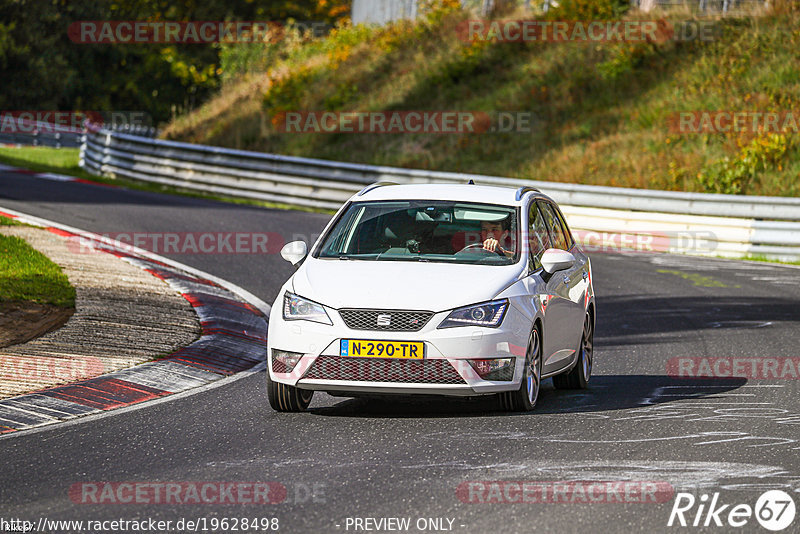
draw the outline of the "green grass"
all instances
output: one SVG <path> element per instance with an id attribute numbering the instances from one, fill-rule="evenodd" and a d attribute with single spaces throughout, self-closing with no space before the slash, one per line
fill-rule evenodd
<path id="1" fill-rule="evenodd" d="M 24 168 L 38 172 L 49 172 L 85 178 L 91 177 L 78 166 L 79 154 L 79 149 L 74 148 L 28 147 L 0 147 L 0 163 Z"/>
<path id="2" fill-rule="evenodd" d="M 2 216 L 0 216 L 0 226 L 29 226 L 25 224 L 17 221 L 17 220 L 8 217 Z"/>
<path id="3" fill-rule="evenodd" d="M 290 42 L 280 54 L 271 49 L 267 67 L 249 50 L 252 72 L 230 77 L 219 94 L 200 108 L 171 122 L 163 132 L 170 139 L 299 156 L 415 168 L 476 173 L 549 181 L 670 190 L 788 196 L 800 196 L 800 143 L 795 134 L 779 140 L 770 135 L 678 134 L 670 132 L 668 119 L 677 112 L 698 110 L 771 111 L 800 109 L 800 71 L 794 67 L 800 43 L 800 16 L 796 13 L 702 19 L 713 25 L 716 38 L 710 41 L 616 44 L 558 43 L 466 43 L 457 37 L 458 24 L 473 16 L 457 10 L 384 27 L 342 27 L 326 38 L 299 44 Z M 415 110 L 520 111 L 532 113 L 537 122 L 530 133 L 460 134 L 281 134 L 274 125 L 282 111 L 340 111 Z M 666 14 L 672 22 L 689 15 Z M 562 20 L 581 20 L 560 15 Z"/>
<path id="4" fill-rule="evenodd" d="M 215 194 L 208 194 L 172 186 L 150 183 L 136 180 L 94 176 L 79 167 L 79 149 L 59 149 L 43 147 L 0 147 L 0 163 L 13 166 L 32 170 L 38 172 L 48 172 L 67 175 L 99 183 L 118 186 L 124 188 L 157 193 L 172 194 L 245 205 L 250 205 L 268 208 L 305 211 L 319 213 L 334 213 L 334 210 L 295 207 L 288 204 L 261 201 L 250 199 L 243 199 Z M 0 221 L 7 218 L 0 217 Z"/>
<path id="5" fill-rule="evenodd" d="M 0 235 L 0 301 L 32 301 L 43 304 L 49 304 L 61 307 L 75 307 L 75 291 L 62 271 L 60 267 L 32 247 L 20 237 Z"/>
<path id="6" fill-rule="evenodd" d="M 773 263 L 787 265 L 796 265 L 800 266 L 800 260 L 796 261 L 782 261 L 775 259 L 770 258 L 765 255 L 748 255 L 742 258 L 742 260 L 753 261 L 768 263 Z"/>

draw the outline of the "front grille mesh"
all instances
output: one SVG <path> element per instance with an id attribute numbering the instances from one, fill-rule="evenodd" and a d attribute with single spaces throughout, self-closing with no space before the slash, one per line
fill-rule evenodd
<path id="1" fill-rule="evenodd" d="M 273 353 L 272 358 L 272 371 L 276 373 L 284 373 L 289 372 L 284 362 L 280 361 Z"/>
<path id="2" fill-rule="evenodd" d="M 392 331 L 415 332 L 421 330 L 434 314 L 433 312 L 425 311 L 387 310 L 356 309 L 344 309 L 339 312 L 346 325 L 351 329 L 362 330 Z M 384 323 L 388 320 L 389 324 Z"/>
<path id="3" fill-rule="evenodd" d="M 484 380 L 499 381 L 512 381 L 514 373 L 514 367 L 512 364 L 501 369 L 492 372 L 483 377 Z"/>
<path id="4" fill-rule="evenodd" d="M 465 382 L 451 364 L 446 360 L 441 359 L 423 360 L 411 360 L 368 358 L 353 358 L 334 356 L 319 356 L 303 378 L 308 379 L 362 381 L 405 383 L 451 384 L 465 384 Z"/>

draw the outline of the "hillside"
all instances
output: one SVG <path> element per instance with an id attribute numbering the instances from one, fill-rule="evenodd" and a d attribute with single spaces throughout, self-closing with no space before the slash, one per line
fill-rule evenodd
<path id="1" fill-rule="evenodd" d="M 238 45 L 221 51 L 225 82 L 219 93 L 195 112 L 177 118 L 163 132 L 169 139 L 302 156 L 416 168 L 469 172 L 564 182 L 658 189 L 800 196 L 800 149 L 796 133 L 751 132 L 679 134 L 670 129 L 670 119 L 678 112 L 705 110 L 783 112 L 800 109 L 800 16 L 795 12 L 776 12 L 702 20 L 712 28 L 713 39 L 644 41 L 623 43 L 468 41 L 459 32 L 471 15 L 456 8 L 438 7 L 413 23 L 403 22 L 383 28 L 340 26 L 323 39 L 288 39 L 271 46 Z M 284 113 L 305 110 L 326 111 L 426 110 L 513 111 L 528 112 L 535 118 L 530 132 L 437 134 L 280 133 Z M 614 15 L 582 12 L 583 1 L 561 2 L 564 11 L 547 14 L 553 20 L 584 20 Z M 647 20 L 664 17 L 676 25 L 679 14 L 647 14 Z M 625 14 L 628 19 L 645 15 Z"/>

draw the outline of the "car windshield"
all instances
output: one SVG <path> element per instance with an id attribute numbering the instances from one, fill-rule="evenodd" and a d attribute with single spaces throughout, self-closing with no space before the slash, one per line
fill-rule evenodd
<path id="1" fill-rule="evenodd" d="M 519 259 L 517 210 L 513 208 L 486 204 L 446 201 L 411 201 L 355 202 L 343 213 L 318 250 L 316 257 L 374 261 L 417 261 L 491 265 L 511 265 Z"/>

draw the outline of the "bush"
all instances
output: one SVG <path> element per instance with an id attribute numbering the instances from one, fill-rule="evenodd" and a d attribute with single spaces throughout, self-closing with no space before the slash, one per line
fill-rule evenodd
<path id="1" fill-rule="evenodd" d="M 784 134 L 770 134 L 766 136 L 756 137 L 742 148 L 738 156 L 734 159 L 726 157 L 713 163 L 698 173 L 698 183 L 708 192 L 730 194 L 746 194 L 749 188 L 758 181 L 760 174 L 776 167 L 781 168 L 780 162 L 792 146 L 790 139 Z"/>
<path id="2" fill-rule="evenodd" d="M 627 12 L 630 4 L 627 0 L 560 0 L 557 7 L 552 8 L 548 11 L 547 18 L 553 20 L 614 20 L 618 19 Z"/>

